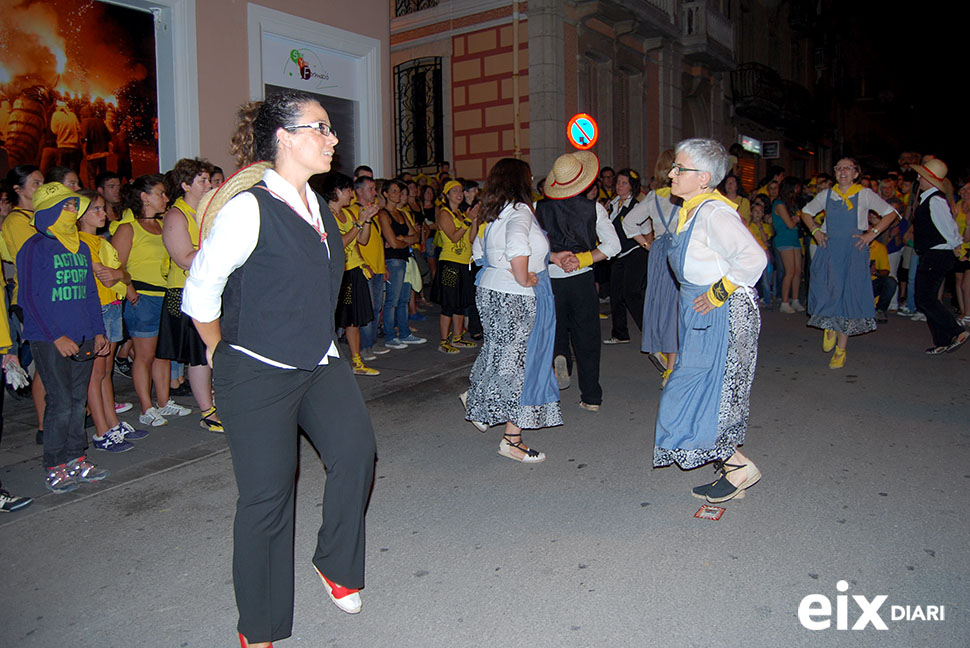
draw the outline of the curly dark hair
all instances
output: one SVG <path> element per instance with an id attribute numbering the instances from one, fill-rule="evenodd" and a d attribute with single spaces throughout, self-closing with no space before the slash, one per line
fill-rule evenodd
<path id="1" fill-rule="evenodd" d="M 183 158 L 178 161 L 172 169 L 165 174 L 164 179 L 165 189 L 170 205 L 174 204 L 175 200 L 184 195 L 185 191 L 182 187 L 183 183 L 191 185 L 199 174 L 212 172 L 212 165 L 206 161 L 199 158 Z"/>
<path id="2" fill-rule="evenodd" d="M 262 102 L 250 102 L 240 107 L 237 114 L 239 122 L 236 133 L 232 137 L 230 149 L 240 167 L 260 161 L 275 161 L 277 153 L 277 143 L 276 132 L 279 128 L 291 125 L 295 122 L 305 106 L 310 103 L 318 103 L 318 99 L 307 93 L 294 90 L 287 90 L 271 96 Z"/>
<path id="3" fill-rule="evenodd" d="M 481 210 L 482 217 L 484 222 L 491 222 L 497 219 L 499 215 L 506 205 L 510 203 L 522 203 L 532 210 L 532 174 L 530 166 L 524 161 L 513 158 L 503 158 L 492 167 L 486 180 L 480 196 L 482 205 Z"/>

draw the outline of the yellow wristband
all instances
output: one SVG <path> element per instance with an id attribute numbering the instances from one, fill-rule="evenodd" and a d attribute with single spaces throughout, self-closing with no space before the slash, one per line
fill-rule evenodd
<path id="1" fill-rule="evenodd" d="M 816 229 L 811 230 L 810 235 L 810 236 L 814 236 L 816 232 L 820 231 L 821 228 L 819 227 L 814 228 Z"/>
<path id="2" fill-rule="evenodd" d="M 733 292 L 737 289 L 738 286 L 729 281 L 726 277 L 721 277 L 723 278 L 711 285 L 707 292 L 707 296 L 711 303 L 718 307 L 722 306 Z"/>
<path id="3" fill-rule="evenodd" d="M 576 253 L 575 255 L 579 261 L 579 268 L 585 268 L 591 266 L 593 262 L 592 257 L 592 252 L 590 251 Z"/>

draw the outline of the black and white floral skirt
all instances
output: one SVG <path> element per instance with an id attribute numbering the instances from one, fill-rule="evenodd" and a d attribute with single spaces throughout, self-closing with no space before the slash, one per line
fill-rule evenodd
<path id="1" fill-rule="evenodd" d="M 536 318 L 536 299 L 532 296 L 507 293 L 478 287 L 476 301 L 484 332 L 483 343 L 470 375 L 470 385 L 467 401 L 467 419 L 482 422 L 491 426 L 510 422 L 523 429 L 534 429 L 555 426 L 563 424 L 559 402 L 553 402 L 538 406 L 522 406 L 520 402 L 525 376 L 527 343 Z"/>

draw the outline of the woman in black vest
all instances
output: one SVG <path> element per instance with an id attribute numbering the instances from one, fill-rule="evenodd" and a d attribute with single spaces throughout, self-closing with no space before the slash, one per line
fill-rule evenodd
<path id="1" fill-rule="evenodd" d="M 337 138 L 327 112 L 311 95 L 289 90 L 242 108 L 233 149 L 242 165 L 255 162 L 226 181 L 207 205 L 201 205 L 203 243 L 193 262 L 183 294 L 183 310 L 190 315 L 206 344 L 239 492 L 234 528 L 233 578 L 239 615 L 238 629 L 242 646 L 264 646 L 291 635 L 293 612 L 294 489 L 298 455 L 298 425 L 309 435 L 327 470 L 327 485 L 323 500 L 324 517 L 312 562 L 334 604 L 347 613 L 357 613 L 361 604 L 358 590 L 364 586 L 364 512 L 373 475 L 375 444 L 371 422 L 348 362 L 340 357 L 334 338 L 334 314 L 345 263 L 338 225 L 321 198 L 306 183 L 312 175 L 329 171 Z"/>
<path id="2" fill-rule="evenodd" d="M 644 296 L 646 281 L 648 251 L 633 237 L 640 232 L 633 222 L 625 223 L 626 216 L 638 205 L 641 185 L 640 175 L 632 169 L 621 169 L 616 175 L 616 195 L 610 202 L 610 217 L 621 245 L 621 251 L 613 261 L 610 282 L 610 303 L 612 318 L 611 338 L 604 340 L 604 344 L 629 344 L 630 336 L 627 321 L 627 310 L 631 314 L 638 328 L 642 332 Z"/>

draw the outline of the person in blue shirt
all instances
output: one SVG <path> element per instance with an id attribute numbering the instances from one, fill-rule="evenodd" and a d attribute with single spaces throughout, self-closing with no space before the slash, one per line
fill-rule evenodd
<path id="1" fill-rule="evenodd" d="M 47 390 L 46 401 L 43 464 L 45 468 L 47 486 L 53 493 L 64 493 L 76 490 L 81 482 L 100 481 L 108 475 L 108 471 L 99 469 L 86 459 L 87 438 L 84 429 L 85 405 L 92 364 L 86 361 L 109 351 L 88 246 L 81 246 L 76 224 L 78 215 L 84 211 L 89 201 L 57 182 L 41 185 L 34 194 L 34 222 L 37 232 L 26 241 L 17 255 L 19 300 L 24 316 L 23 338 L 30 341 L 37 368 Z"/>

